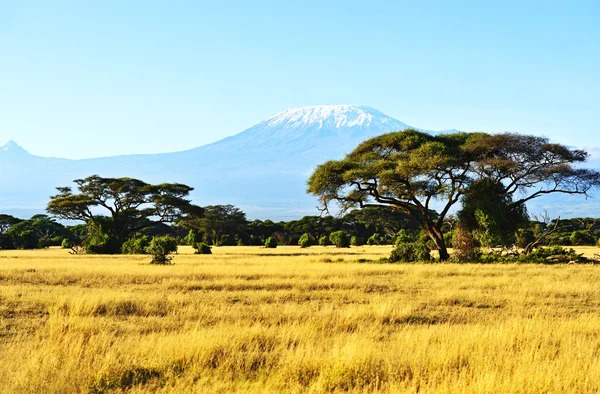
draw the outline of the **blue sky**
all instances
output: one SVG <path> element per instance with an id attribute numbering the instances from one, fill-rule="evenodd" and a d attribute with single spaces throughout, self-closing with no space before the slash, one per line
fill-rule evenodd
<path id="1" fill-rule="evenodd" d="M 77 158 L 134 153 L 151 153 L 182 150 L 209 143 L 239 132 L 288 107 L 324 104 L 359 104 L 371 106 L 410 125 L 433 130 L 452 128 L 493 132 L 510 131 L 547 136 L 558 142 L 598 148 L 600 109 L 600 1 L 458 1 L 454 2 L 378 1 L 110 1 L 0 1 L 0 145 L 11 138 L 36 155 Z"/>

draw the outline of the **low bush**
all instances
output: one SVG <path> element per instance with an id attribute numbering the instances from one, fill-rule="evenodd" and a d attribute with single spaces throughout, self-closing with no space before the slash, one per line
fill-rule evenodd
<path id="1" fill-rule="evenodd" d="M 177 252 L 177 243 L 176 239 L 170 236 L 166 235 L 164 236 L 157 236 L 152 238 L 149 245 L 146 249 L 147 253 L 152 255 L 152 259 L 151 264 L 170 264 L 172 259 L 171 253 Z"/>
<path id="2" fill-rule="evenodd" d="M 124 243 L 121 248 L 121 252 L 124 254 L 147 254 L 146 250 L 150 244 L 151 240 L 149 236 L 138 236 L 140 237 L 131 238 Z"/>
<path id="3" fill-rule="evenodd" d="M 73 246 L 71 241 L 67 238 L 65 238 L 62 240 L 61 247 L 64 249 L 69 249 Z"/>
<path id="4" fill-rule="evenodd" d="M 265 241 L 265 248 L 276 248 L 278 244 L 275 238 L 271 237 L 268 237 Z"/>
<path id="5" fill-rule="evenodd" d="M 350 240 L 346 232 L 345 232 L 341 230 L 331 233 L 329 237 L 330 240 L 336 247 L 341 248 L 345 248 L 350 247 Z"/>
<path id="6" fill-rule="evenodd" d="M 391 254 L 389 260 L 391 262 L 414 262 L 421 261 L 426 262 L 431 260 L 431 252 L 429 248 L 425 243 L 421 242 L 407 242 L 398 244 Z"/>
<path id="7" fill-rule="evenodd" d="M 308 233 L 304 233 L 299 239 L 298 244 L 299 244 L 301 248 L 306 248 L 311 246 L 312 245 L 312 241 L 310 236 Z"/>

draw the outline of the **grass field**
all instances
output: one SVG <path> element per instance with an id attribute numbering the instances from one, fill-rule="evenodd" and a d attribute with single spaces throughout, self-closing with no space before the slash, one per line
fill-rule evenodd
<path id="1" fill-rule="evenodd" d="M 596 392 L 600 391 L 600 265 L 358 264 L 360 258 L 376 259 L 389 254 L 391 247 L 361 247 L 348 249 L 281 247 L 271 250 L 252 247 L 220 247 L 210 256 L 193 255 L 191 249 L 183 248 L 172 266 L 149 266 L 149 256 L 73 256 L 60 249 L 0 252 L 0 382 L 2 393 L 192 392 L 197 393 L 242 392 L 302 393 L 345 392 L 446 392 L 451 393 Z M 590 256 L 597 248 L 581 250 Z"/>

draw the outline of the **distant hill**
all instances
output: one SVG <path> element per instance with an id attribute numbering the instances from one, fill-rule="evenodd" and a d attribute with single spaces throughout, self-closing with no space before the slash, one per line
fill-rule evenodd
<path id="1" fill-rule="evenodd" d="M 330 105 L 287 109 L 240 133 L 211 144 L 180 152 L 148 155 L 130 155 L 78 160 L 39 157 L 31 155 L 12 140 L 0 148 L 0 212 L 12 213 L 23 217 L 36 212 L 42 212 L 50 195 L 54 194 L 56 186 L 71 185 L 72 180 L 91 175 L 136 177 L 148 182 L 183 182 L 195 188 L 192 197 L 195 203 L 202 205 L 217 204 L 233 204 L 240 207 L 252 218 L 287 220 L 311 214 L 318 214 L 316 199 L 305 194 L 307 177 L 317 165 L 327 160 L 340 158 L 366 139 L 387 132 L 401 130 L 411 127 L 370 107 L 351 105 Z M 565 217 L 582 216 L 600 216 L 600 202 L 579 197 L 559 196 L 555 195 L 536 200 L 530 204 L 530 212 L 541 212 L 544 208 L 553 214 Z"/>

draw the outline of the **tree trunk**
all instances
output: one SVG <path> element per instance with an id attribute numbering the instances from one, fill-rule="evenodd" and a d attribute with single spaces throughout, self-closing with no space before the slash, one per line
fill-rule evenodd
<path id="1" fill-rule="evenodd" d="M 448 260 L 450 256 L 447 249 L 443 235 L 440 231 L 433 226 L 434 225 L 429 224 L 426 229 L 426 231 L 430 238 L 434 242 L 439 253 L 440 261 L 444 261 Z"/>

